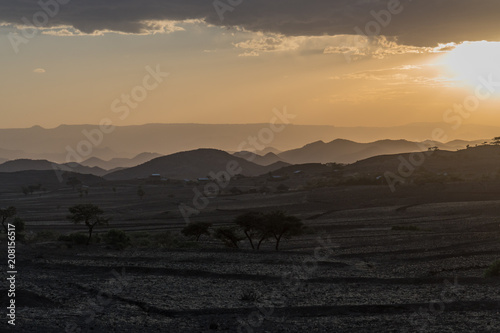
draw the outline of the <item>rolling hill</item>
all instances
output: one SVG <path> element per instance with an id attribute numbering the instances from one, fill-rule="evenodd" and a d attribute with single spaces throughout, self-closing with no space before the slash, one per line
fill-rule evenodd
<path id="1" fill-rule="evenodd" d="M 110 170 L 118 168 L 128 168 L 136 166 L 144 163 L 161 156 L 160 154 L 144 152 L 132 158 L 115 158 L 108 160 L 104 160 L 96 157 L 92 157 L 80 163 L 81 165 L 91 167 L 98 167 L 105 170 Z"/>
<path id="2" fill-rule="evenodd" d="M 194 179 L 206 177 L 212 172 L 217 173 L 226 170 L 229 163 L 236 163 L 242 169 L 241 174 L 247 176 L 254 176 L 273 171 L 288 165 L 283 162 L 278 162 L 268 166 L 262 166 L 248 161 L 242 158 L 234 156 L 226 152 L 213 149 L 200 149 L 196 150 L 172 154 L 154 159 L 138 166 L 110 173 L 105 176 L 105 179 L 112 180 L 124 180 L 149 177 L 152 174 L 159 174 L 164 177 L 174 179 Z"/>
<path id="3" fill-rule="evenodd" d="M 238 152 L 233 154 L 234 156 L 239 157 L 259 165 L 266 166 L 279 162 L 283 162 L 282 161 L 275 153 L 270 152 L 264 155 L 260 155 L 252 152 L 246 151 L 242 151 L 244 152 Z"/>
<path id="4" fill-rule="evenodd" d="M 437 151 L 430 153 L 424 155 L 423 163 L 418 162 L 412 165 L 416 167 L 414 172 L 428 172 L 436 174 L 452 174 L 462 179 L 474 179 L 478 177 L 495 177 L 500 174 L 500 146 L 487 145 L 470 148 L 457 151 Z M 375 156 L 350 165 L 346 166 L 345 171 L 355 173 L 382 175 L 388 171 L 398 175 L 400 170 L 407 170 L 408 163 L 404 168 L 402 165 L 402 159 L 410 162 L 411 153 L 402 154 Z M 414 156 L 413 160 L 418 161 Z"/>
<path id="5" fill-rule="evenodd" d="M 219 149 L 234 152 L 241 148 L 241 144 L 247 142 L 249 137 L 254 137 L 264 128 L 268 128 L 270 124 L 146 124 L 133 126 L 117 126 L 113 132 L 102 137 L 102 141 L 92 147 L 92 151 L 86 156 L 81 156 L 82 160 L 70 160 L 80 162 L 91 157 L 96 157 L 105 160 L 117 157 L 131 158 L 138 154 L 149 151 L 157 152 L 164 155 L 196 149 L 202 147 Z M 500 127 L 465 124 L 458 130 L 451 130 L 449 124 L 435 123 L 417 123 L 392 127 L 343 127 L 324 125 L 315 126 L 309 125 L 289 125 L 281 133 L 277 134 L 269 145 L 283 151 L 297 148 L 314 141 L 320 140 L 327 142 L 340 138 L 361 142 L 370 142 L 383 139 L 421 141 L 429 139 L 434 129 L 440 127 L 446 131 L 450 139 L 475 140 L 497 136 L 500 132 Z M 0 157 L 11 160 L 20 158 L 45 159 L 61 163 L 67 162 L 68 147 L 75 150 L 80 142 L 89 140 L 84 133 L 95 133 L 100 126 L 94 125 L 62 125 L 55 128 L 47 129 L 37 126 L 21 129 L 0 129 Z M 264 150 L 265 153 L 272 152 L 277 153 L 276 149 Z"/>
<path id="6" fill-rule="evenodd" d="M 0 172 L 9 173 L 23 171 L 29 171 L 56 170 L 60 171 L 73 172 L 83 174 L 91 174 L 97 176 L 101 176 L 106 175 L 107 171 L 97 167 L 91 167 L 83 166 L 77 163 L 71 163 L 61 164 L 55 163 L 45 160 L 18 159 L 19 160 L 14 160 L 5 162 L 0 165 Z"/>
<path id="7" fill-rule="evenodd" d="M 463 149 L 468 145 L 472 146 L 478 143 L 478 141 L 466 141 L 458 140 L 447 143 L 434 142 L 429 140 L 422 142 L 415 142 L 404 140 L 382 140 L 369 143 L 360 143 L 342 139 L 338 139 L 327 143 L 319 141 L 307 145 L 301 148 L 290 150 L 279 154 L 278 157 L 285 162 L 293 164 L 318 163 L 328 163 L 332 162 L 349 164 L 375 156 L 425 151 L 430 147 L 436 146 L 441 149 L 446 150 L 452 150 Z"/>
<path id="8" fill-rule="evenodd" d="M 21 186 L 35 185 L 40 184 L 42 188 L 49 190 L 53 190 L 69 186 L 67 184 L 68 177 L 76 177 L 81 181 L 83 185 L 92 186 L 104 182 L 104 179 L 101 178 L 94 175 L 86 174 L 80 174 L 69 172 L 58 173 L 51 170 L 28 170 L 30 171 L 8 172 L 10 173 L 0 172 L 0 182 L 2 185 L 2 190 L 21 191 Z"/>

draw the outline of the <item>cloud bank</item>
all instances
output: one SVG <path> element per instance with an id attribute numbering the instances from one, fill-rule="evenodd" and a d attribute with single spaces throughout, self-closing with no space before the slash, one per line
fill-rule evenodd
<path id="1" fill-rule="evenodd" d="M 500 10 L 500 0 L 401 0 L 399 4 L 401 10 L 396 14 L 390 16 L 390 21 L 384 14 L 388 7 L 398 5 L 399 0 L 231 0 L 220 0 L 224 9 L 217 11 L 212 0 L 30 0 L 18 1 L 0 0 L 0 23 L 24 26 L 22 18 L 26 18 L 32 22 L 34 14 L 42 10 L 40 3 L 46 3 L 49 10 L 57 1 L 61 2 L 57 15 L 52 16 L 44 28 L 59 27 L 69 27 L 86 34 L 95 34 L 102 31 L 137 34 L 178 31 L 176 28 L 164 23 L 159 25 L 152 22 L 161 22 L 193 20 L 203 20 L 210 25 L 229 27 L 237 27 L 252 31 L 268 32 L 290 36 L 331 36 L 356 34 L 355 27 L 365 32 L 369 22 L 377 22 L 380 27 L 380 35 L 396 37 L 400 44 L 424 47 L 433 47 L 440 43 L 485 40 L 498 40 L 500 28 L 498 17 Z"/>

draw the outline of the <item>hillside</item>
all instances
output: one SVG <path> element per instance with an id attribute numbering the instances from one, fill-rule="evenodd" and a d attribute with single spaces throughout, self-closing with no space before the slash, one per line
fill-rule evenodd
<path id="1" fill-rule="evenodd" d="M 267 166 L 263 166 L 252 163 L 223 151 L 212 149 L 199 149 L 197 150 L 177 153 L 157 158 L 138 166 L 110 173 L 104 179 L 113 180 L 124 180 L 149 177 L 152 174 L 159 174 L 163 177 L 174 179 L 195 179 L 209 176 L 210 172 L 218 173 L 227 169 L 228 163 L 235 162 L 242 168 L 241 174 L 247 176 L 255 176 L 276 170 L 287 165 L 286 163 L 280 162 Z"/>
<path id="2" fill-rule="evenodd" d="M 500 168 L 500 146 L 480 146 L 457 151 L 436 151 L 431 154 L 427 153 L 423 163 L 415 168 L 415 172 L 430 172 L 436 174 L 451 174 L 464 179 L 474 179 L 480 177 L 495 177 L 499 174 Z M 401 158 L 409 162 L 411 154 L 406 153 L 404 154 L 376 156 L 347 166 L 344 171 L 351 172 L 383 175 L 387 170 L 396 174 L 399 173 L 398 169 L 401 165 Z"/>
<path id="3" fill-rule="evenodd" d="M 444 150 L 452 150 L 463 149 L 468 145 L 472 146 L 478 143 L 477 141 L 469 141 L 457 140 L 447 143 L 434 142 L 434 141 L 415 142 L 404 140 L 381 140 L 369 143 L 360 143 L 348 140 L 338 139 L 327 143 L 319 141 L 309 144 L 301 148 L 290 150 L 279 154 L 278 157 L 284 161 L 293 164 L 316 163 L 328 163 L 332 162 L 349 164 L 375 156 L 425 151 L 430 147 L 436 146 Z"/>
<path id="4" fill-rule="evenodd" d="M 260 155 L 252 152 L 246 151 L 242 151 L 244 152 L 238 152 L 233 154 L 233 155 L 254 163 L 259 165 L 266 166 L 279 162 L 283 162 L 280 158 L 279 156 L 272 152 L 270 152 L 264 155 Z"/>
<path id="5" fill-rule="evenodd" d="M 98 167 L 105 170 L 110 170 L 118 168 L 128 168 L 136 166 L 144 163 L 153 159 L 162 156 L 159 154 L 145 152 L 147 153 L 142 153 L 132 158 L 113 158 L 109 160 L 104 160 L 96 157 L 92 157 L 80 163 L 81 165 L 91 167 Z"/>
<path id="6" fill-rule="evenodd" d="M 134 126 L 117 126 L 112 133 L 104 135 L 100 144 L 94 145 L 90 156 L 80 156 L 84 159 L 95 157 L 105 160 L 117 157 L 131 157 L 144 152 L 153 151 L 164 155 L 182 151 L 197 149 L 201 147 L 220 149 L 233 152 L 238 150 L 242 142 L 248 142 L 248 137 L 253 137 L 270 124 L 229 124 L 225 125 L 209 124 L 147 124 Z M 283 151 L 297 148 L 314 141 L 321 140 L 327 143 L 337 138 L 361 142 L 370 142 L 383 139 L 421 141 L 429 139 L 434 129 L 438 127 L 449 129 L 449 124 L 431 123 L 420 123 L 393 127 L 341 127 L 322 125 L 317 126 L 307 125 L 289 125 L 280 133 L 276 135 L 270 146 L 276 147 L 267 151 L 263 148 L 265 153 L 272 152 L 277 153 L 276 149 Z M 21 129 L 0 129 L 0 158 L 11 159 L 25 158 L 36 159 L 45 159 L 61 163 L 66 162 L 67 146 L 75 150 L 78 144 L 87 139 L 83 132 L 95 132 L 99 127 L 95 125 L 62 125 L 55 128 L 47 129 L 37 126 Z M 500 133 L 500 127 L 465 124 L 459 130 L 447 131 L 450 140 L 460 139 L 467 140 L 474 140 L 493 137 Z"/>
<path id="7" fill-rule="evenodd" d="M 18 159 L 19 160 L 14 160 L 5 162 L 0 165 L 0 172 L 9 173 L 22 171 L 39 170 L 37 171 L 48 170 L 57 170 L 61 171 L 74 172 L 84 174 L 91 174 L 97 176 L 103 176 L 107 171 L 97 167 L 91 167 L 83 166 L 77 163 L 71 163 L 61 164 L 55 163 L 45 160 Z"/>
<path id="8" fill-rule="evenodd" d="M 6 191 L 9 190 L 21 193 L 21 186 L 27 186 L 40 184 L 42 189 L 53 190 L 65 187 L 68 187 L 67 182 L 68 178 L 75 177 L 81 181 L 83 185 L 92 186 L 105 182 L 103 178 L 88 174 L 81 174 L 69 172 L 63 172 L 59 173 L 51 170 L 30 170 L 30 171 L 8 172 L 10 173 L 0 172 L 0 182 L 2 185 L 2 190 Z"/>

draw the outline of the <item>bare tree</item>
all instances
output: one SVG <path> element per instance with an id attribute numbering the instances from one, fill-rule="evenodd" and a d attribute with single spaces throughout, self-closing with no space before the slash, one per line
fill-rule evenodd
<path id="1" fill-rule="evenodd" d="M 70 215 L 67 216 L 67 218 L 77 224 L 83 222 L 87 227 L 89 231 L 89 236 L 87 241 L 87 245 L 89 244 L 92 236 L 92 232 L 94 227 L 98 225 L 104 225 L 108 223 L 110 219 L 108 218 L 103 218 L 102 216 L 104 213 L 98 206 L 90 204 L 80 204 L 69 208 Z"/>
<path id="2" fill-rule="evenodd" d="M 265 222 L 265 233 L 271 235 L 276 241 L 275 249 L 279 250 L 280 241 L 284 238 L 286 239 L 291 237 L 300 235 L 304 233 L 303 224 L 298 217 L 288 215 L 282 211 L 274 211 L 269 213 L 264 216 Z"/>
<path id="3" fill-rule="evenodd" d="M 264 218 L 261 213 L 253 212 L 248 212 L 243 214 L 236 217 L 234 221 L 242 230 L 251 245 L 252 249 L 256 249 L 254 244 L 253 239 L 258 237 L 259 241 L 257 249 L 261 246 L 260 245 L 264 239 L 262 237 L 262 233 L 264 225 Z"/>

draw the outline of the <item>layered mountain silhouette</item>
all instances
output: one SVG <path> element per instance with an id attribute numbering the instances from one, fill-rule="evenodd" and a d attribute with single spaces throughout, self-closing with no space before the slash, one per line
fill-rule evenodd
<path id="1" fill-rule="evenodd" d="M 106 170 L 96 167 L 91 167 L 83 166 L 77 163 L 71 163 L 61 164 L 55 163 L 45 160 L 18 159 L 19 160 L 8 161 L 0 164 L 0 172 L 7 173 L 17 172 L 22 171 L 35 170 L 39 171 L 46 170 L 69 172 L 73 172 L 81 174 L 89 174 L 97 176 L 104 176 L 107 172 Z"/>
<path id="2" fill-rule="evenodd" d="M 244 152 L 238 152 L 233 154 L 233 155 L 244 159 L 251 162 L 255 163 L 259 165 L 266 166 L 279 162 L 283 162 L 280 158 L 279 156 L 272 152 L 270 152 L 264 155 L 260 155 L 252 152 L 246 151 L 242 151 Z"/>
<path id="3" fill-rule="evenodd" d="M 409 153 L 393 155 L 385 155 L 372 157 L 349 165 L 344 169 L 348 172 L 377 175 L 382 175 L 386 172 L 391 172 L 397 175 L 402 174 L 412 174 L 420 172 L 430 172 L 434 174 L 452 174 L 463 179 L 486 176 L 487 177 L 500 175 L 500 146 L 489 145 L 485 145 L 457 151 L 438 151 L 418 153 Z"/>
<path id="4" fill-rule="evenodd" d="M 98 167 L 105 170 L 110 170 L 120 168 L 127 168 L 136 166 L 144 163 L 153 159 L 161 156 L 160 154 L 152 153 L 142 153 L 132 158 L 115 158 L 108 160 L 104 160 L 96 157 L 92 157 L 80 163 L 81 165 L 91 167 Z"/>
<path id="5" fill-rule="evenodd" d="M 267 151 L 261 141 L 253 148 L 250 138 L 257 138 L 262 129 L 269 128 L 270 124 L 229 124 L 225 125 L 197 124 L 151 124 L 132 126 L 116 126 L 113 132 L 107 134 L 99 133 L 99 125 L 63 125 L 48 130 L 38 126 L 22 129 L 0 129 L 0 158 L 12 160 L 21 158 L 44 159 L 62 163 L 70 161 L 80 163 L 92 157 L 97 157 L 103 160 L 109 160 L 113 158 L 132 158 L 138 154 L 149 151 L 164 155 L 206 147 L 233 152 L 240 150 L 264 149 L 264 154 L 272 152 L 279 156 L 279 152 L 297 148 L 318 140 L 329 142 L 337 138 L 361 142 L 370 142 L 387 139 L 396 140 L 422 141 L 431 137 L 434 129 L 442 127 L 451 140 L 459 139 L 466 140 L 474 140 L 499 136 L 500 127 L 464 124 L 457 130 L 453 130 L 449 124 L 433 123 L 418 123 L 401 126 L 389 127 L 347 127 L 300 125 L 287 125 L 282 132 L 274 134 L 274 139 L 269 145 L 276 148 Z M 78 147 L 84 143 L 91 145 L 92 149 L 75 159 L 68 160 L 68 151 L 78 151 Z M 345 160 L 355 160 L 354 156 Z"/>
<path id="6" fill-rule="evenodd" d="M 8 172 L 10 173 L 0 172 L 0 182 L 4 190 L 8 189 L 21 192 L 20 186 L 40 185 L 40 190 L 46 189 L 47 190 L 52 190 L 67 186 L 68 178 L 75 177 L 84 185 L 90 186 L 104 182 L 102 178 L 89 174 L 81 174 L 70 172 L 60 171 L 62 172 L 55 172 L 52 170 L 26 170 L 28 171 Z"/>
<path id="7" fill-rule="evenodd" d="M 424 151 L 431 147 L 437 147 L 444 150 L 454 150 L 466 148 L 467 145 L 473 146 L 485 140 L 473 141 L 454 141 L 447 143 L 433 142 L 435 141 L 414 142 L 403 140 L 382 140 L 370 143 L 359 143 L 342 139 L 338 139 L 327 143 L 319 141 L 307 145 L 301 148 L 290 150 L 279 154 L 278 157 L 282 160 L 291 164 L 318 163 L 329 163 L 331 162 L 348 164 L 371 157 L 381 155 L 395 154 L 420 151 Z"/>
<path id="8" fill-rule="evenodd" d="M 159 174 L 163 177 L 175 179 L 193 179 L 209 177 L 211 172 L 217 174 L 222 171 L 226 171 L 230 165 L 235 165 L 242 170 L 238 173 L 245 176 L 255 176 L 267 173 L 281 168 L 288 165 L 287 163 L 279 162 L 266 166 L 259 165 L 248 161 L 244 159 L 230 154 L 224 151 L 212 149 L 199 149 L 196 150 L 172 154 L 171 155 L 159 157 L 138 166 L 110 173 L 105 176 L 105 179 L 112 180 L 123 180 L 149 177 L 153 174 Z"/>

